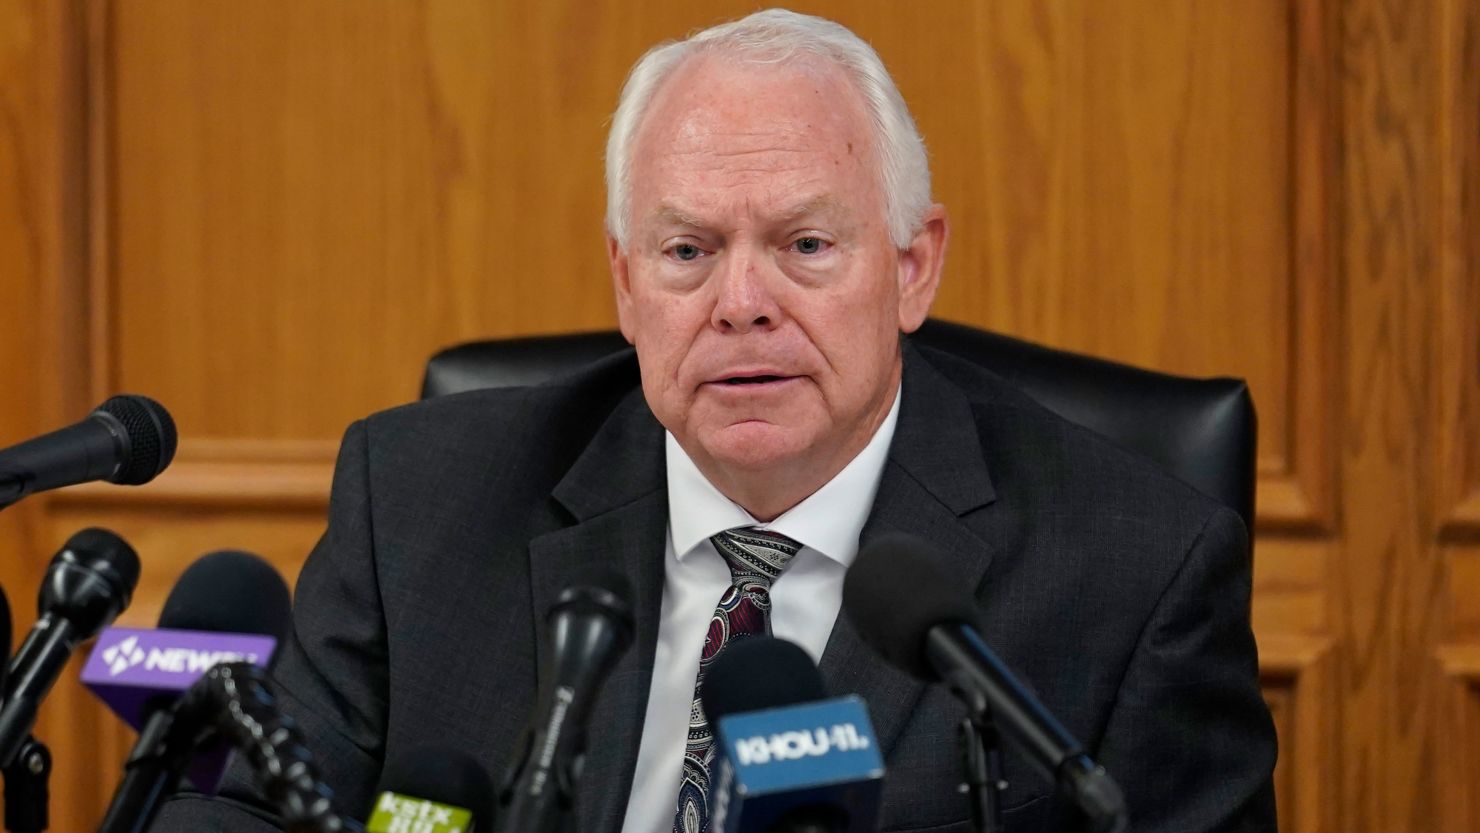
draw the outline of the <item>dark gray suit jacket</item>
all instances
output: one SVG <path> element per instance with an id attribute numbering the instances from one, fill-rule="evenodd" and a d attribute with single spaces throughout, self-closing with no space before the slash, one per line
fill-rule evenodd
<path id="1" fill-rule="evenodd" d="M 363 818 L 385 758 L 425 741 L 462 745 L 499 776 L 510 759 L 536 693 L 536 646 L 542 617 L 563 587 L 580 581 L 592 564 L 614 565 L 632 577 L 637 636 L 596 705 L 577 819 L 581 833 L 619 832 L 636 760 L 657 636 L 667 515 L 663 433 L 640 393 L 636 362 L 630 351 L 550 386 L 476 392 L 419 403 L 372 416 L 348 429 L 336 470 L 328 530 L 305 565 L 298 585 L 294 632 L 277 671 L 287 709 L 298 719 L 344 812 Z M 990 643 L 1125 788 L 1135 831 L 1274 830 L 1274 731 L 1259 689 L 1255 648 L 1249 624 L 1250 568 L 1245 527 L 1234 512 L 1041 407 L 973 364 L 906 344 L 901 417 L 863 541 L 890 529 L 925 537 L 949 557 L 961 582 L 976 588 Z M 820 665 L 831 691 L 865 697 L 886 755 L 884 830 L 970 831 L 954 733 L 962 711 L 950 695 L 888 666 L 840 616 Z M 1008 753 L 1006 813 L 1009 831 L 1074 829 L 1075 820 L 1044 778 L 1016 754 Z M 176 799 L 161 816 L 160 831 L 270 830 L 249 807 L 249 777 L 238 769 L 230 800 Z"/>

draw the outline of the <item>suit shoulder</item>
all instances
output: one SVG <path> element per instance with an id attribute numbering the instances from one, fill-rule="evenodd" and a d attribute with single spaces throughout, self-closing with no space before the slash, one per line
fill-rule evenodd
<path id="1" fill-rule="evenodd" d="M 434 474 L 446 482 L 487 470 L 491 466 L 508 467 L 517 465 L 533 476 L 547 471 L 550 477 L 558 477 L 619 405 L 630 396 L 641 393 L 635 357 L 631 350 L 595 362 L 573 373 L 539 385 L 476 390 L 415 402 L 372 414 L 363 421 L 367 450 L 372 470 Z"/>
<path id="2" fill-rule="evenodd" d="M 931 364 L 964 392 L 975 416 L 991 476 L 1002 491 L 1011 496 L 1013 486 L 1031 492 L 1034 497 L 1064 516 L 1078 513 L 1087 523 L 1111 521 L 1117 525 L 1139 525 L 1188 545 L 1220 509 L 1238 518 L 1232 510 L 1164 470 L 1152 461 L 1098 433 L 1054 413 L 993 372 L 956 356 L 929 349 L 923 351 Z"/>
<path id="3" fill-rule="evenodd" d="M 593 433 L 609 413 L 640 384 L 634 352 L 629 349 L 539 385 L 481 389 L 418 401 L 372 414 L 365 420 L 372 442 L 408 439 L 423 442 L 472 434 L 508 436 L 534 432 L 553 433 L 573 437 L 582 433 Z"/>

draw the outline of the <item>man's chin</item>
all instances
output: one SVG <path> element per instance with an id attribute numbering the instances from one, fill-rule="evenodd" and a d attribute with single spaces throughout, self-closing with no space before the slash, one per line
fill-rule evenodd
<path id="1" fill-rule="evenodd" d="M 808 433 L 795 428 L 758 420 L 749 420 L 731 424 L 710 432 L 700 433 L 700 443 L 705 454 L 718 465 L 737 471 L 765 471 L 784 466 L 804 455 L 812 446 Z"/>

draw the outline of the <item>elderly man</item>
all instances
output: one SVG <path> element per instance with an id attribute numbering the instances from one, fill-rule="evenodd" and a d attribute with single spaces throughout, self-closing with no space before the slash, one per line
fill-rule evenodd
<path id="1" fill-rule="evenodd" d="M 536 689 L 536 632 L 555 595 L 599 564 L 625 570 L 635 587 L 636 640 L 598 701 L 575 822 L 588 833 L 707 830 L 712 746 L 697 698 L 702 659 L 725 647 L 708 626 L 741 591 L 759 601 L 760 618 L 732 630 L 772 631 L 812 653 L 834 691 L 861 693 L 869 703 L 889 768 L 881 820 L 885 830 L 970 830 L 953 738 L 959 708 L 948 694 L 886 665 L 839 615 L 842 579 L 861 542 L 885 529 L 912 532 L 936 545 L 979 599 L 988 638 L 1123 785 L 1137 831 L 1273 830 L 1273 729 L 1257 687 L 1245 529 L 1234 513 L 1037 406 L 983 370 L 901 340 L 924 322 L 940 277 L 949 232 L 944 208 L 931 203 L 925 150 L 907 108 L 873 50 L 837 23 L 771 10 L 653 49 L 632 70 L 613 121 L 608 149 L 608 246 L 622 332 L 636 348 L 551 385 L 448 397 L 373 416 L 348 430 L 336 475 L 328 532 L 304 568 L 280 682 L 345 809 L 366 808 L 385 758 L 421 741 L 460 743 L 500 772 L 512 758 Z M 1009 755 L 1006 825 L 1012 831 L 1072 828 L 1072 812 L 1022 760 Z M 235 803 L 183 798 L 166 811 L 163 830 L 270 829 Z"/>

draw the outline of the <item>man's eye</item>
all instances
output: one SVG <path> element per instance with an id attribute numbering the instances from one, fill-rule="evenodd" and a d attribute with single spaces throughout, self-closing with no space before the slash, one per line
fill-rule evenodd
<path id="1" fill-rule="evenodd" d="M 793 245 L 798 253 L 806 255 L 818 254 L 824 250 L 827 245 L 827 243 L 819 238 L 813 237 L 804 237 L 796 240 Z"/>
<path id="2" fill-rule="evenodd" d="M 682 261 L 691 261 L 700 256 L 701 251 L 698 247 L 691 244 L 682 243 L 675 246 L 670 250 L 673 256 Z"/>

